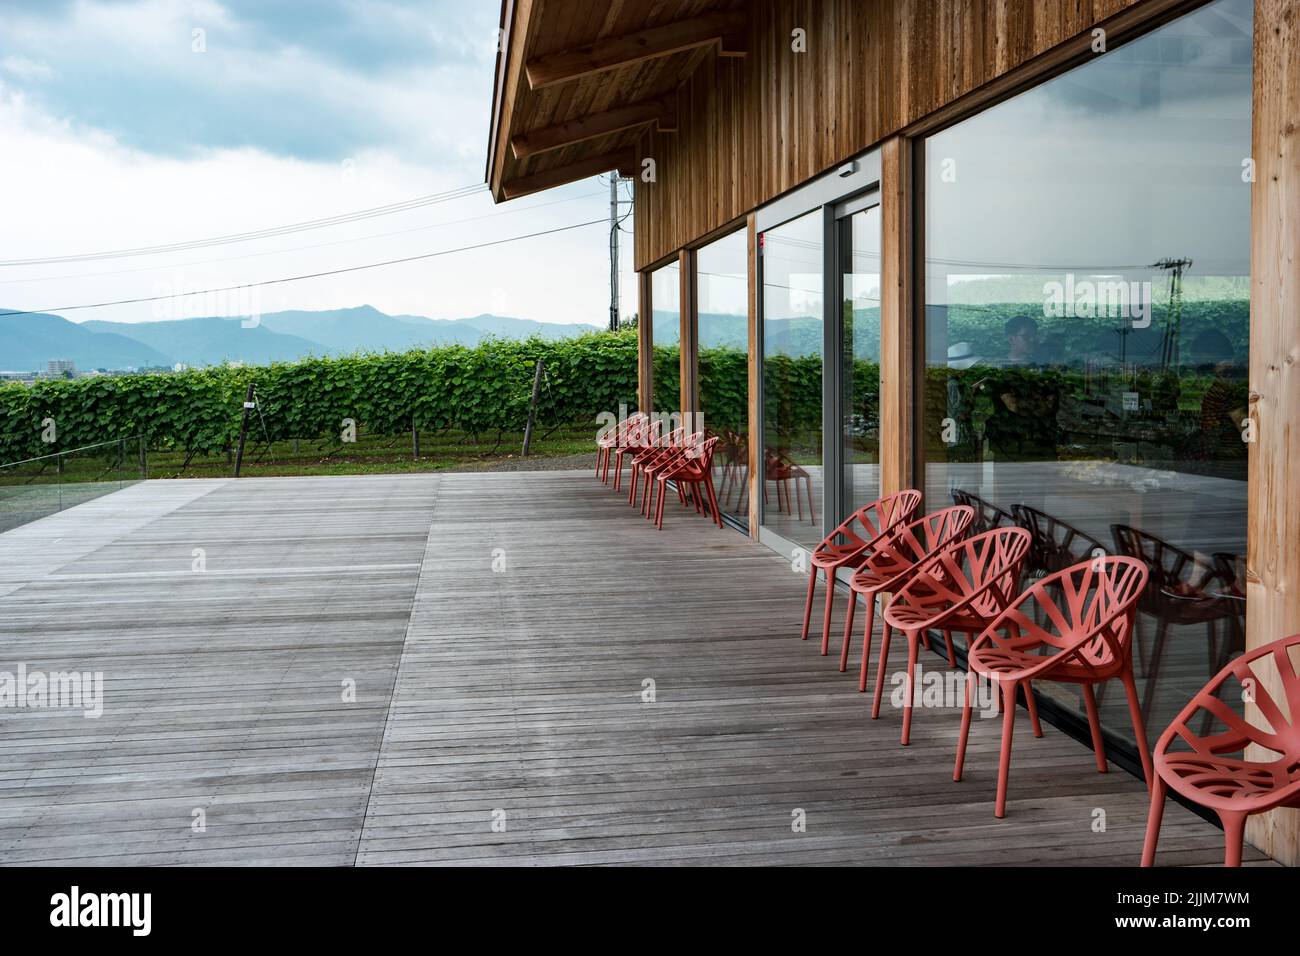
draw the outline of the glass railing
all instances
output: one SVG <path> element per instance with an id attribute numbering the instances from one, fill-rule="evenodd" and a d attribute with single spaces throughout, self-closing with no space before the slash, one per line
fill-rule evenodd
<path id="1" fill-rule="evenodd" d="M 126 487 L 148 476 L 147 445 L 143 438 L 126 438 L 58 451 L 34 458 L 0 465 L 0 533 L 13 528 Z"/>

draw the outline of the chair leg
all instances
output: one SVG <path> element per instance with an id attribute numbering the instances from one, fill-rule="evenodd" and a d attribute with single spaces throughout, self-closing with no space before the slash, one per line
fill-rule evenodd
<path id="1" fill-rule="evenodd" d="M 795 497 L 799 520 L 802 520 L 802 499 L 799 494 L 798 483 L 797 478 L 794 482 Z M 787 502 L 789 501 L 790 491 L 789 480 L 786 483 L 786 492 Z"/>
<path id="2" fill-rule="evenodd" d="M 905 690 L 902 731 L 900 737 L 900 742 L 904 747 L 910 743 L 910 732 L 914 699 L 915 672 L 920 646 L 919 639 L 915 632 L 908 632 L 908 660 Z"/>
<path id="3" fill-rule="evenodd" d="M 817 574 L 817 568 L 814 566 L 810 571 L 802 633 L 801 640 L 807 640 L 809 630 L 813 599 Z"/>
<path id="4" fill-rule="evenodd" d="M 867 606 L 867 614 L 864 628 L 863 647 L 861 658 L 858 691 L 865 692 L 870 660 L 870 653 L 873 630 L 876 596 L 873 592 L 869 598 Z M 848 648 L 846 643 L 845 650 L 845 659 L 842 663 L 842 671 L 846 665 L 847 652 Z"/>
<path id="5" fill-rule="evenodd" d="M 1131 716 L 1141 759 L 1145 780 L 1149 789 L 1156 778 L 1154 773 L 1152 760 L 1148 741 L 1130 662 L 1128 666 L 1120 673 L 1129 703 Z"/>
<path id="6" fill-rule="evenodd" d="M 1042 738 L 1043 734 L 1039 718 L 1035 695 L 1032 686 L 1032 682 L 1027 680 L 1024 684 L 1024 692 L 1026 697 L 1027 709 L 1030 716 L 1033 733 L 1036 738 Z"/>
<path id="7" fill-rule="evenodd" d="M 824 605 L 822 644 L 823 656 L 825 653 L 829 638 L 829 634 L 836 580 L 834 568 L 826 568 L 826 593 Z"/>
<path id="8" fill-rule="evenodd" d="M 1157 778 L 1151 788 L 1151 799 L 1147 829 L 1142 856 L 1141 867 L 1153 867 L 1161 827 L 1164 804 L 1165 804 L 1167 787 L 1163 779 Z"/>
<path id="9" fill-rule="evenodd" d="M 1244 831 L 1247 815 L 1239 812 L 1220 812 L 1220 818 L 1223 824 L 1225 843 L 1225 867 L 1240 867 L 1244 841 Z"/>
<path id="10" fill-rule="evenodd" d="M 712 518 L 719 528 L 725 528 L 724 523 L 721 517 L 721 511 L 719 507 L 716 494 L 711 475 L 706 475 L 704 481 L 705 490 L 710 507 L 712 510 Z"/>
<path id="11" fill-rule="evenodd" d="M 1098 772 L 1106 773 L 1108 769 L 1105 755 L 1104 744 L 1100 722 L 1098 708 L 1093 688 L 1090 684 L 1083 684 L 1083 692 Z"/>
<path id="12" fill-rule="evenodd" d="M 878 719 L 887 667 L 889 646 L 891 641 L 892 629 L 887 621 L 882 630 L 882 640 L 881 655 L 879 663 L 871 715 L 872 719 Z"/>
<path id="13" fill-rule="evenodd" d="M 946 643 L 948 663 L 950 667 L 956 667 L 955 652 L 952 637 L 952 633 L 950 629 L 944 629 L 944 635 Z"/>
<path id="14" fill-rule="evenodd" d="M 1002 685 L 1004 710 L 1003 715 L 1003 730 L 998 773 L 997 794 L 995 805 L 995 817 L 1004 819 L 1006 804 L 1011 751 L 1015 717 L 1018 682 L 1009 680 Z"/>
<path id="15" fill-rule="evenodd" d="M 954 782 L 959 782 L 962 778 L 964 760 L 972 718 L 975 685 L 977 677 L 974 671 L 968 671 L 966 676 L 965 697 L 953 777 Z"/>
<path id="16" fill-rule="evenodd" d="M 809 517 L 810 523 L 815 524 L 815 512 L 811 484 L 811 477 L 805 478 L 805 487 L 807 492 L 809 508 Z"/>
<path id="17" fill-rule="evenodd" d="M 850 590 L 848 609 L 846 613 L 845 629 L 842 641 L 840 672 L 846 671 L 847 645 L 850 637 L 855 616 L 857 601 L 857 593 Z M 823 640 L 822 656 L 826 656 L 828 652 L 829 638 L 829 631 Z"/>

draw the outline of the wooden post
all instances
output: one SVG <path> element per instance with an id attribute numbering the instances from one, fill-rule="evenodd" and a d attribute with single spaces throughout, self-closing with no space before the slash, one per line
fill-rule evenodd
<path id="1" fill-rule="evenodd" d="M 1247 649 L 1257 648 L 1300 631 L 1300 472 L 1294 465 L 1300 458 L 1300 317 L 1297 313 L 1300 291 L 1300 144 L 1295 121 L 1300 112 L 1300 61 L 1293 52 L 1300 47 L 1300 3 L 1295 0 L 1255 0 L 1252 155 L 1255 163 L 1251 221 L 1250 395 L 1249 416 L 1256 438 L 1248 445 L 1249 495 L 1247 542 Z M 1251 843 L 1286 865 L 1300 865 L 1300 810 L 1282 809 L 1248 818 L 1246 837 Z M 1255 705 L 1247 704 L 1246 716 L 1257 724 L 1267 726 Z"/>
<path id="2" fill-rule="evenodd" d="M 534 379 L 526 427 L 524 436 L 522 454 L 525 458 L 529 455 L 532 435 L 534 427 L 536 407 L 538 401 L 543 372 L 543 361 L 539 359 L 535 363 Z"/>
<path id="3" fill-rule="evenodd" d="M 748 513 L 751 538 L 758 540 L 761 511 L 761 498 L 764 486 L 763 469 L 763 437 L 759 404 L 760 380 L 760 357 L 758 349 L 759 303 L 759 253 L 755 213 L 747 216 L 748 274 L 748 454 Z"/>
<path id="4" fill-rule="evenodd" d="M 245 445 L 247 427 L 250 409 L 254 408 L 254 384 L 250 381 L 247 387 L 243 408 L 237 453 L 235 463 L 235 478 L 240 476 Z"/>
<path id="5" fill-rule="evenodd" d="M 679 406 L 684 427 L 694 432 L 696 425 L 693 414 L 698 410 L 698 396 L 696 386 L 696 326 L 694 312 L 694 279 L 692 265 L 693 255 L 687 250 L 681 250 L 678 255 L 679 280 Z"/>
<path id="6" fill-rule="evenodd" d="M 412 425 L 413 458 L 417 460 L 420 456 L 419 433 L 418 427 L 413 418 Z"/>
<path id="7" fill-rule="evenodd" d="M 912 154 L 910 141 L 897 135 L 881 146 L 881 205 L 882 253 L 881 257 L 880 468 L 880 494 L 888 494 L 914 486 L 913 450 L 916 446 L 916 429 L 923 426 L 914 410 L 915 364 L 913 327 L 912 254 Z"/>
<path id="8" fill-rule="evenodd" d="M 642 271 L 638 273 L 638 401 L 639 410 L 648 414 L 653 411 L 653 377 L 652 302 L 650 273 Z"/>

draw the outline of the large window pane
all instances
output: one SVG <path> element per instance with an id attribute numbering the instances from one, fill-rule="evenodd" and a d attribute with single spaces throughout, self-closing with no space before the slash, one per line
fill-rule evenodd
<path id="1" fill-rule="evenodd" d="M 1047 574 L 1096 548 L 1148 556 L 1154 569 L 1138 625 L 1136 670 L 1148 727 L 1157 734 L 1216 669 L 1244 646 L 1241 568 L 1246 528 L 1246 447 L 1241 434 L 1247 399 L 1250 188 L 1242 171 L 1250 150 L 1252 0 L 1220 0 L 930 138 L 926 144 L 925 475 L 929 508 L 959 499 L 980 505 L 985 523 L 1019 522 L 1039 535 L 1030 575 Z M 1124 738 L 1132 735 L 1122 692 L 1104 695 L 1102 723 Z M 1066 706 L 1081 707 L 1077 694 L 1044 684 Z"/>
<path id="2" fill-rule="evenodd" d="M 699 397 L 704 426 L 720 438 L 713 461 L 714 479 L 720 507 L 747 524 L 748 506 L 748 442 L 749 426 L 748 403 L 748 253 L 746 232 L 740 229 L 699 249 L 695 255 L 697 279 L 696 286 Z"/>
<path id="3" fill-rule="evenodd" d="M 651 273 L 651 336 L 654 354 L 653 365 L 653 405 L 656 412 L 680 411 L 680 354 L 681 320 L 680 300 L 681 294 L 679 262 L 676 260 Z"/>
<path id="4" fill-rule="evenodd" d="M 764 442 L 763 523 L 788 540 L 813 547 L 822 539 L 822 406 L 823 314 L 823 214 L 820 209 L 762 234 L 762 281 Z"/>
<path id="5" fill-rule="evenodd" d="M 841 294 L 843 314 L 842 433 L 844 488 L 841 519 L 879 497 L 880 481 L 879 467 L 880 329 L 880 265 L 881 223 L 879 206 L 873 206 L 840 220 Z"/>

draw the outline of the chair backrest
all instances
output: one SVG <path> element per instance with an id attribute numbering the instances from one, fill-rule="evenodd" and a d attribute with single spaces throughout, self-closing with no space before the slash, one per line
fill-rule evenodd
<path id="1" fill-rule="evenodd" d="M 1300 633 L 1253 649 L 1231 661 L 1198 692 L 1163 733 L 1157 745 L 1157 752 L 1167 752 L 1175 739 L 1180 738 L 1199 753 L 1209 756 L 1237 753 L 1252 743 L 1283 757 L 1279 771 L 1287 778 L 1286 789 L 1300 793 L 1300 677 L 1291 656 L 1292 650 L 1300 648 Z M 1250 688 L 1252 705 L 1267 726 L 1246 719 L 1221 699 L 1223 685 L 1232 677 L 1244 688 Z M 1224 729 L 1209 735 L 1194 733 L 1189 726 L 1197 712 L 1203 710 L 1218 718 Z M 1273 674 L 1258 666 L 1266 658 L 1271 658 Z"/>
<path id="2" fill-rule="evenodd" d="M 1106 550 L 1097 539 L 1054 516 L 1024 504 L 1016 504 L 1012 509 L 1020 525 L 1028 529 L 1033 537 L 1029 558 L 1030 565 L 1036 570 L 1046 574 L 1052 574 L 1070 567 L 1083 559 L 1104 555 Z"/>
<path id="3" fill-rule="evenodd" d="M 966 505 L 957 505 L 921 517 L 906 524 L 895 526 L 895 530 L 882 542 L 866 563 L 870 569 L 897 575 L 904 566 L 918 566 L 946 546 L 962 538 L 967 532 L 975 516 L 974 508 Z"/>
<path id="4" fill-rule="evenodd" d="M 1071 658 L 1099 670 L 1127 659 L 1131 652 L 1134 619 L 1137 603 L 1148 579 L 1146 562 L 1129 556 L 1106 556 L 1085 560 L 1034 582 L 987 630 L 1007 634 L 1032 632 L 1033 638 L 1059 650 L 1072 649 Z M 1035 603 L 1041 611 L 1042 625 L 1030 611 Z"/>
<path id="5" fill-rule="evenodd" d="M 1030 548 L 1031 536 L 1027 530 L 1017 527 L 1003 527 L 967 537 L 949 544 L 918 568 L 895 600 L 924 607 L 940 602 L 955 603 L 972 598 L 969 607 L 975 614 L 991 619 L 1013 602 L 1021 566 Z"/>
<path id="6" fill-rule="evenodd" d="M 1218 588 L 1229 588 L 1233 582 L 1221 580 L 1219 570 L 1211 564 L 1153 534 L 1127 525 L 1113 524 L 1111 528 L 1117 552 L 1146 562 L 1149 572 L 1149 585 L 1143 595 L 1143 606 L 1158 604 L 1173 595 L 1194 596 L 1201 594 L 1210 599 Z"/>
<path id="7" fill-rule="evenodd" d="M 823 540 L 823 546 L 842 536 L 848 540 L 866 546 L 879 540 L 890 530 L 910 520 L 919 506 L 922 498 L 921 493 L 914 489 L 906 489 L 884 496 L 856 510 Z"/>
<path id="8" fill-rule="evenodd" d="M 1001 527 L 1017 527 L 1020 523 L 1015 514 L 992 503 L 971 492 L 953 488 L 951 493 L 956 504 L 967 505 L 975 509 L 976 517 L 971 529 L 972 534 L 979 534 Z"/>

